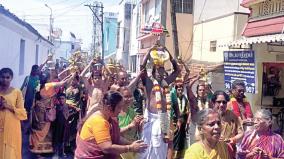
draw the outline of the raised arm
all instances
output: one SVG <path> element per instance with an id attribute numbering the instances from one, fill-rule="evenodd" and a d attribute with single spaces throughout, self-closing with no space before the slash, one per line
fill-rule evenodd
<path id="1" fill-rule="evenodd" d="M 146 67 L 147 62 L 150 57 L 150 53 L 152 49 L 150 49 L 145 56 L 143 60 L 143 62 L 141 66 L 140 65 L 140 70 L 143 70 L 145 71 L 142 71 L 141 78 L 143 85 L 145 86 L 147 95 L 151 92 L 152 86 L 153 85 L 151 80 L 150 79 L 147 74 Z"/>
<path id="2" fill-rule="evenodd" d="M 186 71 L 186 73 L 184 77 L 184 80 L 187 80 L 189 78 L 190 72 L 189 68 L 188 68 L 184 62 L 183 61 L 183 65 Z"/>
<path id="3" fill-rule="evenodd" d="M 66 84 L 70 83 L 73 78 L 75 77 L 76 73 L 73 73 L 71 74 L 66 77 L 61 81 L 59 82 L 55 82 L 54 87 L 56 88 L 64 86 Z"/>
<path id="4" fill-rule="evenodd" d="M 48 59 L 46 59 L 43 64 L 42 63 L 39 67 L 40 72 L 48 61 Z"/>
<path id="5" fill-rule="evenodd" d="M 200 78 L 200 76 L 198 76 L 192 80 L 186 88 L 187 90 L 187 94 L 189 99 L 191 99 L 191 100 L 196 98 L 196 97 L 193 92 L 192 89 L 192 87 L 196 81 L 197 82 Z"/>
<path id="6" fill-rule="evenodd" d="M 63 76 L 67 71 L 68 73 L 69 67 L 68 67 L 62 71 L 58 74 L 58 77 L 60 80 L 64 78 Z"/>
<path id="7" fill-rule="evenodd" d="M 94 61 L 90 61 L 90 63 L 86 66 L 82 72 L 81 71 L 80 77 L 85 78 L 85 76 L 88 70 L 91 66 L 93 62 Z"/>
<path id="8" fill-rule="evenodd" d="M 140 65 L 140 70 L 146 69 L 146 65 L 148 60 L 150 57 L 150 53 L 152 49 L 149 49 L 143 60 L 142 65 Z"/>
<path id="9" fill-rule="evenodd" d="M 173 59 L 173 58 L 170 54 L 170 60 L 172 64 L 174 71 L 170 74 L 172 75 L 170 75 L 165 79 L 168 84 L 169 84 L 175 81 L 175 80 L 179 74 L 180 72 L 178 65 L 175 59 Z M 165 49 L 167 50 L 166 47 Z"/>
<path id="10" fill-rule="evenodd" d="M 146 68 L 147 62 L 150 57 L 150 53 L 152 49 L 150 49 L 144 57 L 142 64 L 141 66 L 140 64 L 140 71 L 144 70 L 141 75 L 142 76 L 140 76 L 144 86 L 146 84 L 146 80 L 150 77 L 147 76 Z"/>
<path id="11" fill-rule="evenodd" d="M 133 93 L 135 89 L 137 86 L 137 84 L 143 73 L 144 75 L 145 73 L 145 68 L 143 71 L 142 69 L 138 75 L 136 75 L 138 76 L 131 80 L 131 81 L 128 86 L 128 89 Z"/>

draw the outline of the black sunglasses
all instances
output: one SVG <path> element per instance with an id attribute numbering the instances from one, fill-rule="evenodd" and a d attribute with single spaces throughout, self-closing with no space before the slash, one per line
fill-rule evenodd
<path id="1" fill-rule="evenodd" d="M 215 101 L 216 103 L 221 104 L 222 103 L 223 104 L 227 104 L 227 101 Z"/>

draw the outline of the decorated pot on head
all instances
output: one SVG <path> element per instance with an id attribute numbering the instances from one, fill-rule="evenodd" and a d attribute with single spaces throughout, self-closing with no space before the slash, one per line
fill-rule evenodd
<path id="1" fill-rule="evenodd" d="M 53 60 L 53 55 L 54 54 L 50 53 L 48 54 L 47 67 L 47 68 L 51 68 L 55 67 L 55 62 Z"/>
<path id="2" fill-rule="evenodd" d="M 100 57 L 101 56 L 95 56 L 92 63 L 92 68 L 93 70 L 97 70 L 102 71 L 103 66 L 102 61 Z"/>
<path id="3" fill-rule="evenodd" d="M 107 66 L 111 74 L 114 74 L 116 72 L 116 68 L 114 62 L 112 58 L 109 59 L 109 64 L 108 62 Z"/>
<path id="4" fill-rule="evenodd" d="M 200 77 L 199 81 L 207 83 L 208 80 L 206 71 L 205 71 L 204 67 L 201 67 L 199 75 Z"/>
<path id="5" fill-rule="evenodd" d="M 82 61 L 82 56 L 80 51 L 76 51 L 78 52 L 74 52 L 73 55 L 74 58 L 76 62 Z"/>
<path id="6" fill-rule="evenodd" d="M 79 72 L 79 67 L 75 65 L 74 65 L 70 67 L 70 73 L 74 73 Z"/>
<path id="7" fill-rule="evenodd" d="M 175 81 L 175 85 L 183 85 L 184 80 L 182 76 L 178 76 Z"/>
<path id="8" fill-rule="evenodd" d="M 168 60 L 169 60 L 170 56 L 169 52 L 166 49 L 158 47 L 155 47 L 151 49 L 150 54 L 151 57 L 155 66 L 160 67 L 164 67 L 164 63 Z"/>
<path id="9" fill-rule="evenodd" d="M 53 55 L 54 54 L 50 53 L 48 55 L 48 61 L 53 61 Z"/>

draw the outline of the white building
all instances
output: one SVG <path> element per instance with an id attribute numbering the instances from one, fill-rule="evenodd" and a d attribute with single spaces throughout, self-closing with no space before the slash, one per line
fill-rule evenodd
<path id="1" fill-rule="evenodd" d="M 130 39 L 130 49 L 129 54 L 130 58 L 129 65 L 129 71 L 134 72 L 138 72 L 140 68 L 139 68 L 141 64 L 140 62 L 141 60 L 139 59 L 143 58 L 143 55 L 140 55 L 139 52 L 139 42 L 137 39 L 140 34 L 140 30 L 141 20 L 140 22 L 141 14 L 141 7 L 140 0 L 136 0 L 133 7 L 132 14 Z"/>
<path id="2" fill-rule="evenodd" d="M 133 13 L 131 29 L 130 56 L 130 70 L 133 72 L 139 72 L 139 67 L 142 62 L 144 57 L 150 48 L 155 44 L 158 39 L 160 39 L 162 45 L 166 46 L 172 55 L 174 55 L 174 48 L 172 27 L 171 18 L 171 0 L 134 0 L 136 5 L 134 7 L 132 11 Z M 176 5 L 176 20 L 178 33 L 179 49 L 179 55 L 186 63 L 191 56 L 191 48 L 189 45 L 192 35 L 193 17 L 192 13 L 193 7 L 193 0 L 183 0 L 181 1 L 177 0 L 173 0 Z M 163 36 L 160 38 L 149 31 L 145 31 L 152 27 L 153 23 L 158 23 L 162 25 L 169 32 L 169 36 Z M 170 68 L 170 61 L 165 64 L 166 68 Z"/>
<path id="3" fill-rule="evenodd" d="M 194 27 L 193 28 L 194 32 L 193 43 L 193 54 L 192 58 L 198 61 L 219 62 L 223 62 L 223 51 L 227 51 L 229 49 L 225 47 L 218 47 L 221 45 L 226 44 L 231 41 L 233 41 L 240 38 L 242 33 L 243 27 L 246 23 L 248 18 L 248 14 L 239 12 L 234 12 L 224 15 L 208 19 L 198 22 L 194 23 Z"/>
<path id="4" fill-rule="evenodd" d="M 62 38 L 55 39 L 54 42 L 54 59 L 62 59 L 62 58 L 67 60 L 68 59 L 71 57 L 71 54 L 77 51 L 81 50 L 81 41 L 80 39 L 76 39 L 76 36 L 72 33 L 63 33 L 63 34 Z"/>
<path id="5" fill-rule="evenodd" d="M 196 63 L 200 64 L 205 67 L 209 65 L 213 65 L 219 63 L 223 63 L 223 51 L 228 51 L 228 47 L 221 47 L 223 45 L 240 38 L 243 28 L 248 20 L 249 10 L 244 8 L 240 6 L 240 0 L 230 0 L 230 2 L 227 0 L 210 1 L 202 0 L 195 0 L 194 8 L 194 22 L 193 31 L 192 54 L 192 60 Z M 213 85 L 213 89 L 224 89 L 224 76 L 223 71 L 218 72 L 220 73 L 216 72 L 211 74 L 210 79 Z"/>
<path id="6" fill-rule="evenodd" d="M 47 57 L 48 51 L 54 45 L 51 43 L 41 35 L 29 24 L 23 21 L 3 7 L 4 6 L 0 5 L 0 58 L 1 56 L 0 63 L 0 68 L 7 67 L 11 68 L 14 73 L 14 78 L 11 84 L 15 87 L 20 87 L 23 82 L 24 78 L 30 73 L 32 65 L 37 64 L 42 64 Z"/>
<path id="7" fill-rule="evenodd" d="M 117 50 L 116 57 L 117 61 L 121 64 L 127 69 L 128 69 L 129 53 L 130 34 L 131 16 L 133 5 L 131 1 L 129 0 L 122 0 L 119 4 L 119 12 L 117 22 L 118 22 L 117 41 Z"/>

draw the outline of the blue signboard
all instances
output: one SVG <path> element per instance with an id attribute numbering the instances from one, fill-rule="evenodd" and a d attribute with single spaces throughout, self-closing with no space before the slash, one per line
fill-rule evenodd
<path id="1" fill-rule="evenodd" d="M 253 50 L 248 50 L 250 51 L 224 51 L 224 72 L 225 88 L 227 89 L 231 89 L 231 88 L 233 81 L 238 80 L 244 81 L 244 82 L 246 86 L 246 92 L 249 93 L 253 93 L 253 95 L 256 91 L 255 70 L 255 54 Z"/>

